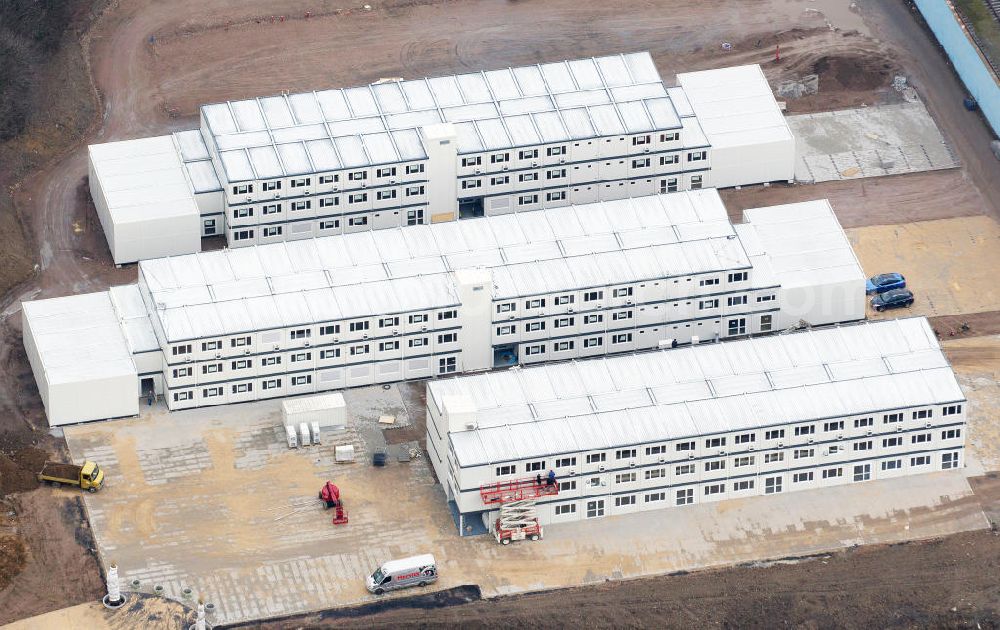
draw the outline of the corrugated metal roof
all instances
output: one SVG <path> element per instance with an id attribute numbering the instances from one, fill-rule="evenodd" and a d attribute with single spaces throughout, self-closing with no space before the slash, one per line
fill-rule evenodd
<path id="1" fill-rule="evenodd" d="M 828 200 L 818 200 L 744 210 L 744 223 L 735 227 L 748 255 L 754 260 L 756 270 L 758 261 L 767 261 L 761 266 L 769 271 L 768 275 L 773 284 L 779 284 L 784 288 L 847 281 L 862 281 L 865 277 L 862 268 Z"/>
<path id="2" fill-rule="evenodd" d="M 485 218 L 477 220 L 352 233 L 329 238 L 301 240 L 142 261 L 138 264 L 169 342 L 247 330 L 207 313 L 204 320 L 183 316 L 183 310 L 252 296 L 272 300 L 282 326 L 327 321 L 307 306 L 292 308 L 284 303 L 307 291 L 327 291 L 340 305 L 345 318 L 453 305 L 458 301 L 450 271 L 481 266 L 494 270 L 492 295 L 496 299 L 626 283 L 679 274 L 749 267 L 749 260 L 736 239 L 719 196 L 714 188 Z M 661 233 L 666 243 L 649 243 L 633 236 L 652 226 L 672 226 Z M 678 232 L 700 223 L 709 229 L 692 231 L 695 240 L 678 240 Z M 360 296 L 346 306 L 337 287 L 350 288 Z M 633 217 L 623 225 L 615 219 L 624 214 Z M 564 238 L 564 225 L 573 225 L 571 236 Z"/>
<path id="3" fill-rule="evenodd" d="M 672 103 L 674 97 L 663 85 L 649 53 L 644 52 L 483 72 L 212 104 L 202 106 L 202 116 L 220 151 L 225 177 L 229 182 L 302 173 L 293 166 L 307 163 L 311 147 L 300 142 L 322 139 L 351 155 L 320 162 L 330 168 L 371 165 L 426 157 L 421 146 L 412 143 L 402 152 L 395 136 L 396 148 L 364 153 L 357 151 L 357 136 L 415 129 L 420 126 L 446 121 L 457 123 L 459 152 L 494 150 L 605 135 L 681 128 L 681 115 Z M 284 171 L 272 157 L 275 151 L 287 157 Z"/>
<path id="4" fill-rule="evenodd" d="M 116 313 L 122 325 L 129 347 L 133 353 L 156 351 L 160 348 L 154 332 L 150 318 L 137 285 L 133 284 L 113 287 L 109 289 L 110 297 Z"/>
<path id="5" fill-rule="evenodd" d="M 136 370 L 121 319 L 114 306 L 111 292 L 102 291 L 88 294 L 22 302 L 22 310 L 41 364 L 40 386 L 79 382 L 92 382 L 98 379 L 136 375 Z"/>
<path id="6" fill-rule="evenodd" d="M 138 222 L 145 222 L 168 218 L 200 216 L 194 196 L 195 189 L 181 156 L 184 150 L 190 155 L 198 155 L 199 147 L 187 137 L 183 145 L 178 144 L 172 135 L 154 137 L 91 145 L 88 149 L 94 173 L 99 181 L 111 220 L 116 225 Z M 203 186 L 212 184 L 199 180 L 198 184 Z"/>
<path id="7" fill-rule="evenodd" d="M 677 74 L 680 89 L 667 90 L 678 112 L 683 116 L 689 112 L 695 115 L 709 142 L 713 147 L 721 148 L 790 140 L 793 136 L 774 98 L 767 81 L 758 65 L 740 66 Z"/>
<path id="8" fill-rule="evenodd" d="M 478 429 L 449 434 L 460 465 L 467 466 L 518 459 L 525 446 L 509 436 L 526 435 L 533 453 L 541 455 L 574 451 L 581 440 L 594 449 L 867 412 L 902 407 L 959 401 L 965 399 L 926 319 L 910 318 L 815 330 L 678 349 L 564 363 L 429 382 L 428 397 L 440 408 L 443 396 L 469 395 L 478 409 Z"/>

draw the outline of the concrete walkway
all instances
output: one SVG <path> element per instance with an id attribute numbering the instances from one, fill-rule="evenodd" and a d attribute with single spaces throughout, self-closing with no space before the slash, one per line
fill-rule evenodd
<path id="1" fill-rule="evenodd" d="M 85 499 L 103 563 L 118 562 L 125 587 L 137 579 L 145 592 L 160 584 L 168 597 L 181 599 L 184 588 L 218 606 L 218 622 L 236 622 L 355 604 L 373 600 L 363 587 L 363 577 L 386 559 L 428 552 L 436 555 L 442 577 L 433 589 L 478 583 L 485 597 L 735 563 L 808 554 L 854 545 L 934 537 L 987 526 L 982 510 L 961 473 L 946 472 L 839 487 L 683 507 L 546 527 L 545 541 L 501 547 L 489 537 L 459 538 L 428 464 L 421 459 L 376 469 L 363 461 L 341 466 L 333 464 L 333 444 L 351 442 L 360 454 L 366 451 L 361 432 L 353 430 L 326 440 L 322 446 L 291 450 L 284 446 L 274 401 L 169 414 L 157 410 L 144 418 L 68 427 L 66 437 L 74 459 L 94 458 L 106 468 L 107 488 Z M 327 478 L 341 486 L 351 523 L 334 527 L 314 497 Z M 366 415 L 401 407 L 398 390 L 375 388 L 359 391 Z"/>
<path id="2" fill-rule="evenodd" d="M 798 158 L 795 175 L 797 181 L 808 183 L 909 173 L 958 167 L 960 161 L 945 141 L 933 120 L 922 103 L 918 101 L 869 107 L 789 116 L 788 122 L 796 137 Z"/>

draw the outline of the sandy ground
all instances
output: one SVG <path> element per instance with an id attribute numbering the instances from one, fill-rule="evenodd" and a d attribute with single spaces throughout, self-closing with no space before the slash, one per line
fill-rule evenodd
<path id="1" fill-rule="evenodd" d="M 911 221 L 1000 213 L 1000 183 L 982 120 L 961 108 L 962 87 L 905 2 L 860 0 L 855 11 L 848 0 L 715 0 L 681 5 L 646 1 L 627 5 L 588 1 L 508 2 L 504 0 L 437 2 L 375 2 L 370 12 L 340 0 L 315 0 L 309 8 L 294 0 L 178 0 L 168 3 L 151 0 L 118 0 L 85 36 L 85 49 L 103 114 L 73 152 L 38 170 L 14 190 L 21 216 L 28 217 L 40 268 L 37 276 L 0 300 L 0 434 L 0 450 L 35 442 L 57 454 L 63 446 L 45 435 L 41 407 L 20 346 L 17 300 L 94 290 L 134 279 L 134 268 L 114 269 L 84 186 L 85 143 L 135 137 L 195 126 L 194 109 L 197 103 L 333 85 L 352 85 L 384 76 L 417 76 L 648 48 L 666 78 L 678 71 L 762 61 L 772 82 L 821 70 L 820 94 L 788 103 L 793 113 L 885 102 L 893 97 L 885 87 L 899 67 L 907 74 L 964 166 L 960 170 L 870 180 L 726 192 L 726 201 L 749 208 L 799 198 L 830 197 L 846 226 L 891 225 Z M 89 537 L 25 511 L 22 516 L 58 539 L 38 544 L 61 552 L 31 554 L 26 570 L 0 596 L 0 608 L 12 617 L 41 612 L 63 604 L 93 599 L 100 591 L 96 570 L 78 570 L 88 556 Z M 10 594 L 44 592 L 52 579 L 68 581 L 58 597 L 15 597 Z M 781 43 L 782 63 L 770 63 L 775 43 Z M 47 493 L 35 490 L 30 501 L 52 501 Z M 734 52 L 722 53 L 722 41 L 734 43 Z M 53 84 L 53 99 L 67 95 Z M 270 15 L 286 15 L 272 25 Z"/>
<path id="2" fill-rule="evenodd" d="M 989 216 L 980 216 L 848 229 L 847 234 L 866 276 L 895 271 L 903 274 L 907 281 L 907 288 L 914 292 L 915 302 L 911 308 L 875 314 L 869 306 L 869 319 L 896 318 L 901 314 L 930 316 L 964 314 L 996 310 L 1000 302 L 1000 294 L 996 287 L 996 270 L 1000 268 L 1000 224 Z"/>
<path id="3" fill-rule="evenodd" d="M 105 608 L 101 603 L 93 602 L 85 603 L 21 620 L 5 626 L 6 630 L 64 630 L 68 628 L 81 628 L 115 630 L 132 630 L 139 628 L 146 630 L 176 630 L 187 627 L 194 621 L 193 613 L 177 602 L 158 597 L 129 594 L 124 605 L 116 609 Z"/>

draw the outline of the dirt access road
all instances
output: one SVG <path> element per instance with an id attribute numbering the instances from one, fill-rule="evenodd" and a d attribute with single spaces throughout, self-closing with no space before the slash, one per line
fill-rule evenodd
<path id="1" fill-rule="evenodd" d="M 1000 181 L 987 151 L 982 121 L 961 108 L 962 89 L 943 59 L 902 0 L 859 1 L 860 13 L 848 10 L 849 0 L 769 0 L 609 3 L 592 0 L 411 2 L 404 0 L 374 1 L 370 12 L 344 1 L 238 0 L 115 0 L 83 40 L 101 106 L 88 143 L 131 138 L 196 126 L 197 105 L 206 102 L 330 86 L 349 86 L 388 76 L 412 77 L 648 49 L 668 82 L 674 72 L 752 62 L 762 63 L 773 81 L 820 70 L 821 95 L 789 104 L 792 111 L 854 106 L 893 98 L 887 87 L 898 66 L 910 77 L 966 166 L 959 172 L 883 180 L 879 183 L 857 182 L 830 190 L 853 203 L 851 226 L 973 214 L 1000 207 Z M 21 184 L 15 196 L 22 216 L 29 218 L 41 269 L 32 281 L 0 300 L 0 446 L 4 454 L 35 445 L 58 453 L 62 445 L 46 436 L 41 406 L 21 346 L 16 299 L 72 294 L 134 280 L 135 268 L 114 269 L 85 187 L 86 153 L 82 145 L 61 160 L 35 173 Z M 26 569 L 0 595 L 0 621 L 95 597 L 100 587 L 87 565 L 87 533 L 64 527 L 49 527 L 47 536 L 59 538 L 59 545 L 30 531 L 46 531 L 38 511 L 23 509 L 14 526 L 28 546 Z M 745 192 L 758 206 L 770 203 L 767 195 L 804 191 L 823 197 L 827 188 L 819 187 Z M 64 512 L 47 492 L 22 495 L 51 507 L 47 519 Z M 60 584 L 61 599 L 24 597 Z M 782 47 L 782 64 L 769 63 L 777 43 Z M 877 190 L 879 212 L 866 211 Z M 733 43 L 733 52 L 723 53 L 721 42 Z"/>

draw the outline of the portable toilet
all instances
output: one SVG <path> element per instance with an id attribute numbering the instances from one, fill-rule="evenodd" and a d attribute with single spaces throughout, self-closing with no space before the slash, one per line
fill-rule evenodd
<path id="1" fill-rule="evenodd" d="M 298 448 L 298 438 L 294 427 L 289 425 L 285 425 L 286 436 L 289 449 L 290 448 Z"/>
<path id="2" fill-rule="evenodd" d="M 321 444 L 320 429 L 320 425 L 318 421 L 314 421 L 310 423 L 311 435 L 312 444 L 317 445 Z"/>
<path id="3" fill-rule="evenodd" d="M 309 425 L 305 422 L 301 422 L 299 426 L 300 441 L 302 446 L 307 446 L 311 444 L 311 439 Z"/>

